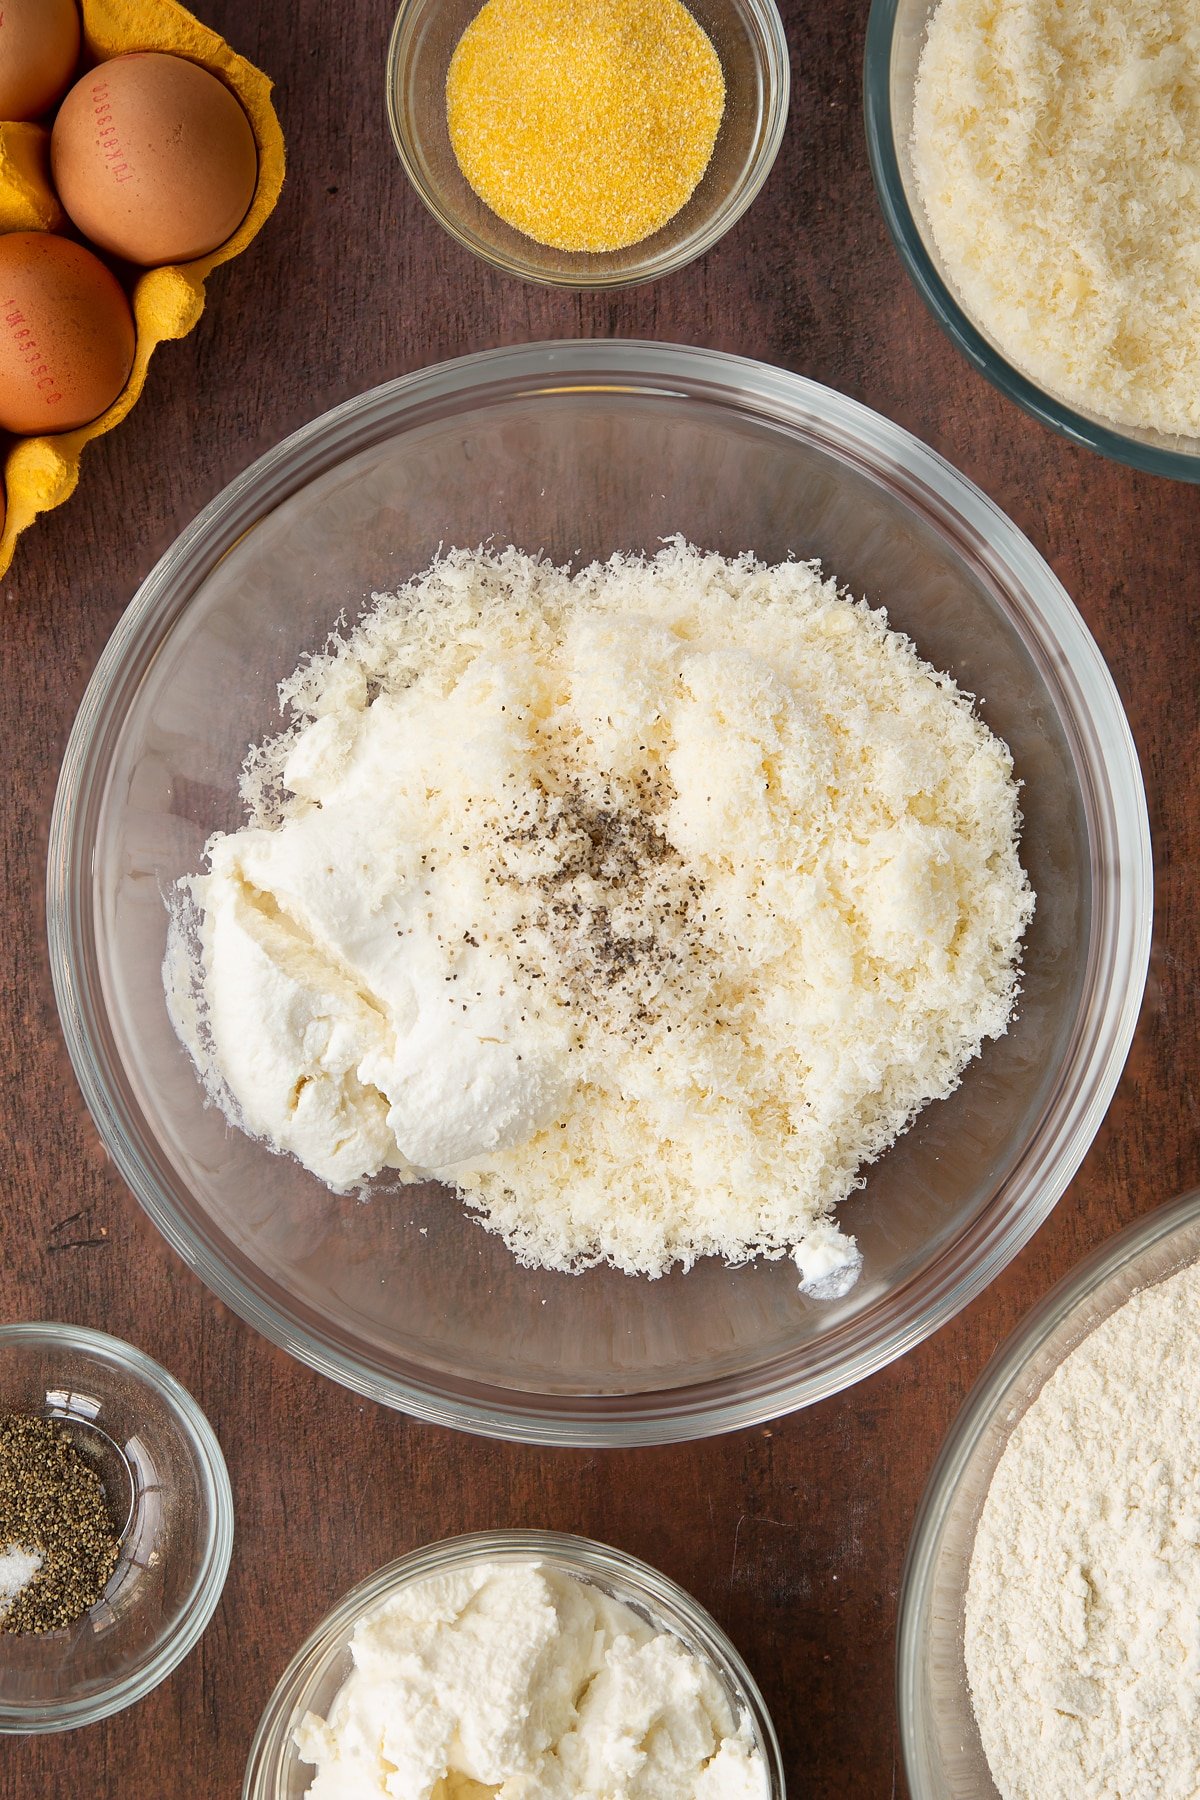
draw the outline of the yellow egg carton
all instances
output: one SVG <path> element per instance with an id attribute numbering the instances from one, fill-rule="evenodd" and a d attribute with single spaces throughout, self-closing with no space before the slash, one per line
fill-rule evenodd
<path id="1" fill-rule="evenodd" d="M 135 50 L 165 51 L 185 56 L 221 78 L 238 97 L 248 117 L 258 148 L 258 181 L 249 211 L 236 232 L 218 250 L 191 262 L 148 269 L 137 278 L 131 297 L 137 333 L 134 363 L 124 390 L 104 413 L 88 425 L 61 435 L 15 439 L 3 463 L 7 513 L 0 541 L 0 577 L 10 567 L 18 535 L 40 514 L 64 503 L 76 488 L 84 445 L 117 425 L 135 404 L 143 388 L 151 355 L 162 341 L 184 337 L 195 325 L 204 307 L 206 279 L 213 269 L 243 251 L 274 209 L 284 179 L 285 156 L 282 132 L 270 98 L 273 83 L 173 0 L 80 0 L 85 54 L 94 62 Z M 0 232 L 60 229 L 65 220 L 49 180 L 49 131 L 37 124 L 0 123 Z"/>

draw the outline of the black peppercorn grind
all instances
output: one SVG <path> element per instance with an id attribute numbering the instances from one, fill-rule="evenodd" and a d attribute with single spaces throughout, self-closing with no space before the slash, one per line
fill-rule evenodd
<path id="1" fill-rule="evenodd" d="M 31 1553 L 41 1560 L 26 1582 L 5 1602 L 0 1597 L 0 1633 L 35 1633 L 56 1630 L 78 1620 L 100 1598 L 116 1563 L 119 1547 L 101 1478 L 73 1443 L 65 1427 L 53 1420 L 18 1414 L 0 1416 L 0 1556 L 13 1550 Z"/>

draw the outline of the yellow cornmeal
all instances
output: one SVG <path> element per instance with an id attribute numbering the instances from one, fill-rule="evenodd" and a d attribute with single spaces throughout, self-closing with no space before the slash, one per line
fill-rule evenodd
<path id="1" fill-rule="evenodd" d="M 724 110 L 725 86 L 718 56 L 706 34 L 679 0 L 487 0 L 456 46 L 447 78 L 447 118 L 452 147 L 466 180 L 481 199 L 506 222 L 542 245 L 574 252 L 606 252 L 638 243 L 659 229 L 686 203 L 708 166 Z"/>

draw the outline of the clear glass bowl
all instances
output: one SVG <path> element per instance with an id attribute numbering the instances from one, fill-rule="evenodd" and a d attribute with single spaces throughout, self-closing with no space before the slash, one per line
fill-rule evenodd
<path id="1" fill-rule="evenodd" d="M 1076 443 L 1148 472 L 1200 482 L 1200 440 L 1116 425 L 1099 414 L 1088 413 L 1043 390 L 1009 360 L 981 323 L 965 311 L 936 247 L 912 165 L 911 143 L 915 84 L 927 23 L 939 0 L 872 0 L 866 37 L 864 92 L 867 142 L 872 171 L 887 226 L 908 273 L 931 312 L 955 345 L 988 380 L 1033 416 Z"/>
<path id="2" fill-rule="evenodd" d="M 223 1589 L 232 1550 L 234 1502 L 218 1440 L 192 1398 L 165 1370 L 132 1346 L 95 1331 L 57 1323 L 0 1325 L 0 1413 L 17 1412 L 58 1420 L 101 1474 L 110 1505 L 123 1523 L 118 1563 L 100 1600 L 72 1626 L 40 1634 L 0 1634 L 0 1733 L 47 1733 L 91 1724 L 142 1700 L 190 1653 L 207 1627 Z"/>
<path id="3" fill-rule="evenodd" d="M 599 1588 L 680 1639 L 689 1651 L 716 1670 L 736 1717 L 746 1716 L 768 1772 L 770 1800 L 785 1800 L 786 1787 L 778 1741 L 761 1693 L 737 1650 L 709 1614 L 688 1593 L 651 1566 L 599 1542 L 558 1532 L 484 1531 L 443 1541 L 393 1561 L 350 1591 L 303 1645 L 282 1677 L 263 1715 L 249 1757 L 243 1787 L 243 1800 L 303 1800 L 315 1771 L 299 1757 L 293 1734 L 308 1711 L 324 1717 L 353 1665 L 348 1643 L 358 1622 L 404 1587 L 478 1563 L 541 1561 L 569 1576 Z"/>
<path id="4" fill-rule="evenodd" d="M 395 20 L 387 62 L 387 104 L 393 138 L 405 170 L 427 208 L 453 238 L 496 268 L 534 282 L 579 289 L 616 288 L 653 280 L 682 267 L 711 248 L 750 206 L 769 174 L 779 148 L 787 116 L 790 78 L 787 41 L 774 0 L 686 0 L 690 11 L 709 36 L 720 58 L 726 84 L 725 112 L 709 167 L 686 205 L 656 233 L 639 243 L 610 253 L 569 252 L 537 244 L 494 214 L 469 187 L 454 156 L 446 121 L 446 79 L 452 54 L 462 33 L 480 9 L 482 0 L 404 0 Z"/>
<path id="5" fill-rule="evenodd" d="M 68 743 L 51 825 L 47 898 L 51 961 L 66 1039 L 87 1101 L 119 1170 L 170 1243 L 228 1304 L 290 1352 L 371 1397 L 445 1424 L 524 1441 L 603 1445 L 684 1439 L 759 1422 L 839 1390 L 917 1344 L 982 1289 L 1046 1217 L 1091 1143 L 1123 1067 L 1145 982 L 1151 920 L 1151 862 L 1144 793 L 1128 726 L 1099 651 L 1059 583 L 1019 531 L 970 483 L 902 430 L 828 389 L 744 359 L 659 344 L 600 341 L 514 347 L 435 367 L 362 396 L 300 431 L 238 478 L 185 532 L 140 589 L 100 660 Z M 863 1279 L 840 1302 L 802 1297 L 791 1260 L 728 1268 L 713 1260 L 653 1282 L 601 1268 L 577 1276 L 526 1269 L 443 1188 L 375 1189 L 369 1203 L 332 1193 L 300 1167 L 230 1128 L 205 1097 L 167 1018 L 161 978 L 170 885 L 199 866 L 208 835 L 241 823 L 235 785 L 248 743 L 278 727 L 276 684 L 371 592 L 406 579 L 444 545 L 510 541 L 565 561 L 653 547 L 675 531 L 722 552 L 819 558 L 855 592 L 883 602 L 925 657 L 981 698 L 981 712 L 1012 748 L 1023 790 L 1025 860 L 1039 903 L 1027 940 L 1021 1013 L 1004 1039 L 987 1047 L 950 1100 L 927 1109 L 840 1213 L 865 1255 Z"/>
<path id="6" fill-rule="evenodd" d="M 998 1800 L 975 1719 L 967 1681 L 963 1641 L 966 1588 L 977 1526 L 992 1478 L 1013 1431 L 1067 1355 L 1135 1293 L 1169 1277 L 1200 1259 L 1200 1190 L 1194 1191 L 1127 1228 L 1101 1247 L 1050 1292 L 988 1365 L 957 1417 L 931 1475 L 914 1528 L 901 1589 L 898 1624 L 898 1714 L 905 1769 L 912 1800 Z"/>

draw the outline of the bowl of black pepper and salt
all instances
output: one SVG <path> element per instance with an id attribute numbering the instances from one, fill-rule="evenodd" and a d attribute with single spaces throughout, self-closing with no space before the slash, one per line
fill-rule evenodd
<path id="1" fill-rule="evenodd" d="M 91 1724 L 139 1701 L 169 1674 L 198 1642 L 220 1598 L 230 1559 L 234 1529 L 231 1489 L 220 1446 L 194 1400 L 164 1369 L 130 1345 L 95 1331 L 56 1323 L 0 1325 L 0 1733 L 45 1733 Z"/>

